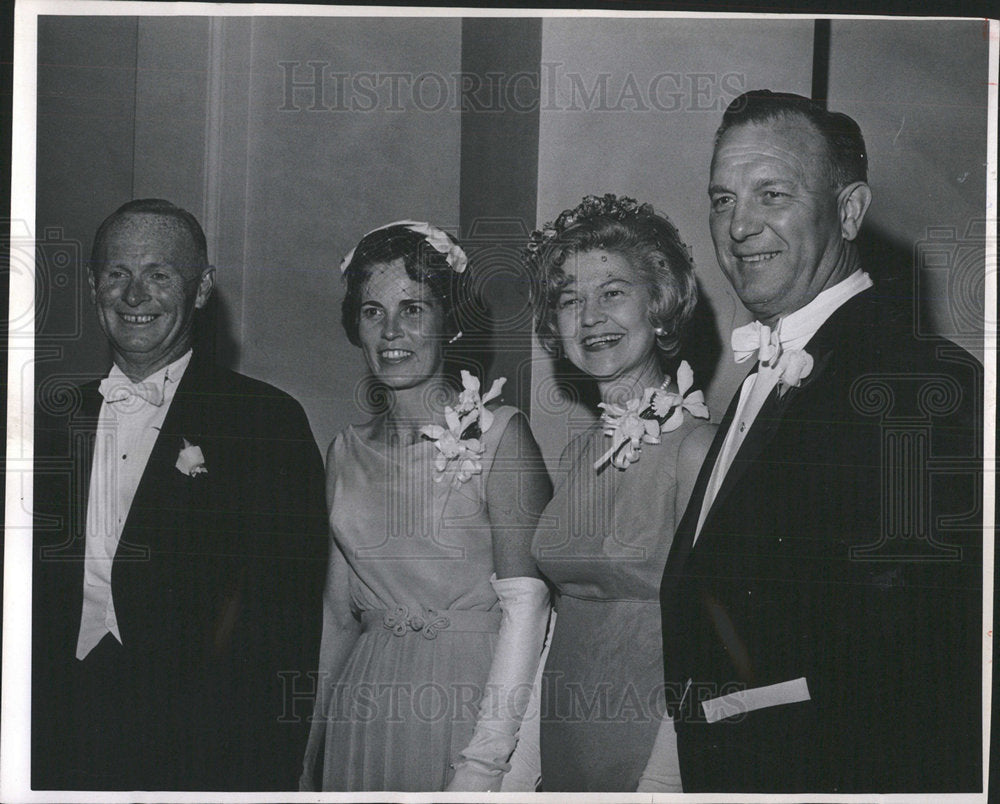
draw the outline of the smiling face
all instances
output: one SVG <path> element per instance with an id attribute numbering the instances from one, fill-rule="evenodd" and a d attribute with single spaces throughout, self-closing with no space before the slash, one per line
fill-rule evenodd
<path id="1" fill-rule="evenodd" d="M 830 187 L 826 147 L 820 133 L 804 118 L 791 116 L 762 124 L 752 123 L 729 128 L 719 143 L 713 155 L 709 193 L 711 201 L 710 227 L 718 261 L 745 306 L 761 321 L 769 324 L 809 303 L 818 293 L 847 277 L 853 269 L 840 219 L 838 193 Z"/>
<path id="2" fill-rule="evenodd" d="M 568 280 L 556 300 L 556 328 L 566 356 L 580 370 L 597 379 L 599 383 L 649 383 L 659 370 L 655 349 L 656 341 L 649 313 L 652 296 L 647 283 L 622 255 L 604 250 L 593 250 L 569 255 L 563 268 Z"/>
<path id="3" fill-rule="evenodd" d="M 191 346 L 194 311 L 207 303 L 214 285 L 214 269 L 205 265 L 185 228 L 172 217 L 149 213 L 123 215 L 108 229 L 89 278 L 91 293 L 100 325 L 111 343 L 115 363 L 134 381 L 142 380 L 181 357 Z"/>
<path id="4" fill-rule="evenodd" d="M 373 376 L 395 390 L 413 387 L 440 376 L 443 368 L 442 341 L 445 315 L 441 302 L 433 296 L 427 286 L 409 277 L 401 258 L 373 269 L 361 293 L 358 334 L 364 356 Z"/>

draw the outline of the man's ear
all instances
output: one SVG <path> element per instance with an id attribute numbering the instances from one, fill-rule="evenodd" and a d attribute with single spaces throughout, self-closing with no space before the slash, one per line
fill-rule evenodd
<path id="1" fill-rule="evenodd" d="M 96 305 L 96 281 L 94 273 L 92 270 L 87 270 L 87 274 L 88 282 L 90 288 L 91 298 L 91 302 Z"/>
<path id="2" fill-rule="evenodd" d="M 207 303 L 213 291 L 215 282 L 215 270 L 214 266 L 209 265 L 202 271 L 195 303 L 195 309 L 202 309 Z"/>
<path id="3" fill-rule="evenodd" d="M 838 195 L 838 211 L 842 234 L 847 241 L 853 241 L 859 232 L 863 219 L 871 201 L 871 191 L 869 185 L 865 182 L 859 181 L 848 185 L 841 190 Z"/>

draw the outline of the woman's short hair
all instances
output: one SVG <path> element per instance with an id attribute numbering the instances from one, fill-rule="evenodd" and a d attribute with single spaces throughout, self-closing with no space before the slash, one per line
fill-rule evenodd
<path id="1" fill-rule="evenodd" d="M 435 249 L 424 235 L 401 224 L 373 231 L 364 237 L 356 247 L 350 260 L 343 270 L 346 291 L 342 304 L 342 324 L 349 341 L 356 346 L 360 346 L 359 331 L 359 318 L 364 288 L 376 267 L 401 260 L 409 278 L 426 286 L 442 306 L 444 313 L 444 331 L 440 334 L 446 342 L 460 332 L 460 309 L 464 295 L 464 275 L 457 273 L 448 262 L 447 255 Z M 455 245 L 455 239 L 448 235 L 448 239 Z"/>
<path id="2" fill-rule="evenodd" d="M 564 211 L 555 222 L 534 233 L 528 248 L 527 261 L 534 274 L 532 293 L 536 331 L 540 342 L 547 351 L 554 352 L 559 339 L 555 318 L 555 305 L 568 280 L 564 267 L 569 257 L 595 250 L 603 250 L 621 255 L 633 267 L 651 290 L 650 323 L 657 330 L 656 343 L 667 358 L 677 354 L 685 326 L 691 318 L 697 302 L 697 286 L 690 254 L 672 223 L 647 204 L 638 204 L 632 199 L 609 194 L 602 197 L 587 196 L 577 208 Z"/>

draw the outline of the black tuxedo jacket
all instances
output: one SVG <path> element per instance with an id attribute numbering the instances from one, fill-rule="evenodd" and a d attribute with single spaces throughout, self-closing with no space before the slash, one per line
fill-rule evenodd
<path id="1" fill-rule="evenodd" d="M 305 674 L 316 668 L 327 548 L 322 461 L 302 408 L 288 395 L 268 385 L 206 363 L 195 353 L 177 389 L 131 506 L 112 568 L 112 593 L 122 646 L 110 635 L 81 662 L 75 656 L 82 607 L 86 512 L 96 423 L 102 400 L 95 382 L 39 402 L 36 420 L 33 603 L 32 781 L 35 788 L 295 789 L 301 766 L 310 683 Z M 174 467 L 185 440 L 202 449 L 208 473 L 190 477 Z"/>
<path id="2" fill-rule="evenodd" d="M 982 369 L 972 356 L 942 339 L 917 339 L 910 319 L 870 288 L 838 309 L 806 346 L 816 365 L 800 387 L 772 392 L 741 447 L 692 547 L 707 482 L 735 411 L 734 399 L 707 457 L 670 551 L 661 590 L 666 678 L 673 702 L 685 791 L 968 791 L 980 788 L 982 388 Z M 811 700 L 740 712 L 708 724 L 700 702 L 736 691 L 766 686 L 805 677 Z"/>

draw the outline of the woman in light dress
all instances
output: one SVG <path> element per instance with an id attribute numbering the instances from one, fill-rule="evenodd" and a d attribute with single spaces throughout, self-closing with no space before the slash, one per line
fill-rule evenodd
<path id="1" fill-rule="evenodd" d="M 673 726 L 665 715 L 659 585 L 674 531 L 714 433 L 700 392 L 693 389 L 691 368 L 678 357 L 685 327 L 694 311 L 697 294 L 691 259 L 674 226 L 649 205 L 609 195 L 589 196 L 532 236 L 527 258 L 534 277 L 536 331 L 543 345 L 564 357 L 598 386 L 604 418 L 570 442 L 560 460 L 557 487 L 531 546 L 539 569 L 555 585 L 557 617 L 541 687 L 541 789 L 551 791 L 681 791 Z"/>
<path id="2" fill-rule="evenodd" d="M 498 790 L 512 752 L 538 662 L 549 611 L 549 595 L 528 550 L 538 516 L 551 496 L 551 486 L 524 414 L 499 402 L 503 381 L 486 386 L 476 371 L 454 371 L 466 307 L 467 256 L 451 236 L 426 222 L 402 221 L 369 232 L 341 264 L 346 287 L 341 319 L 350 342 L 360 348 L 386 409 L 363 424 L 346 427 L 331 444 L 327 459 L 327 491 L 332 541 L 316 708 L 301 781 L 303 790 L 356 791 Z"/>

